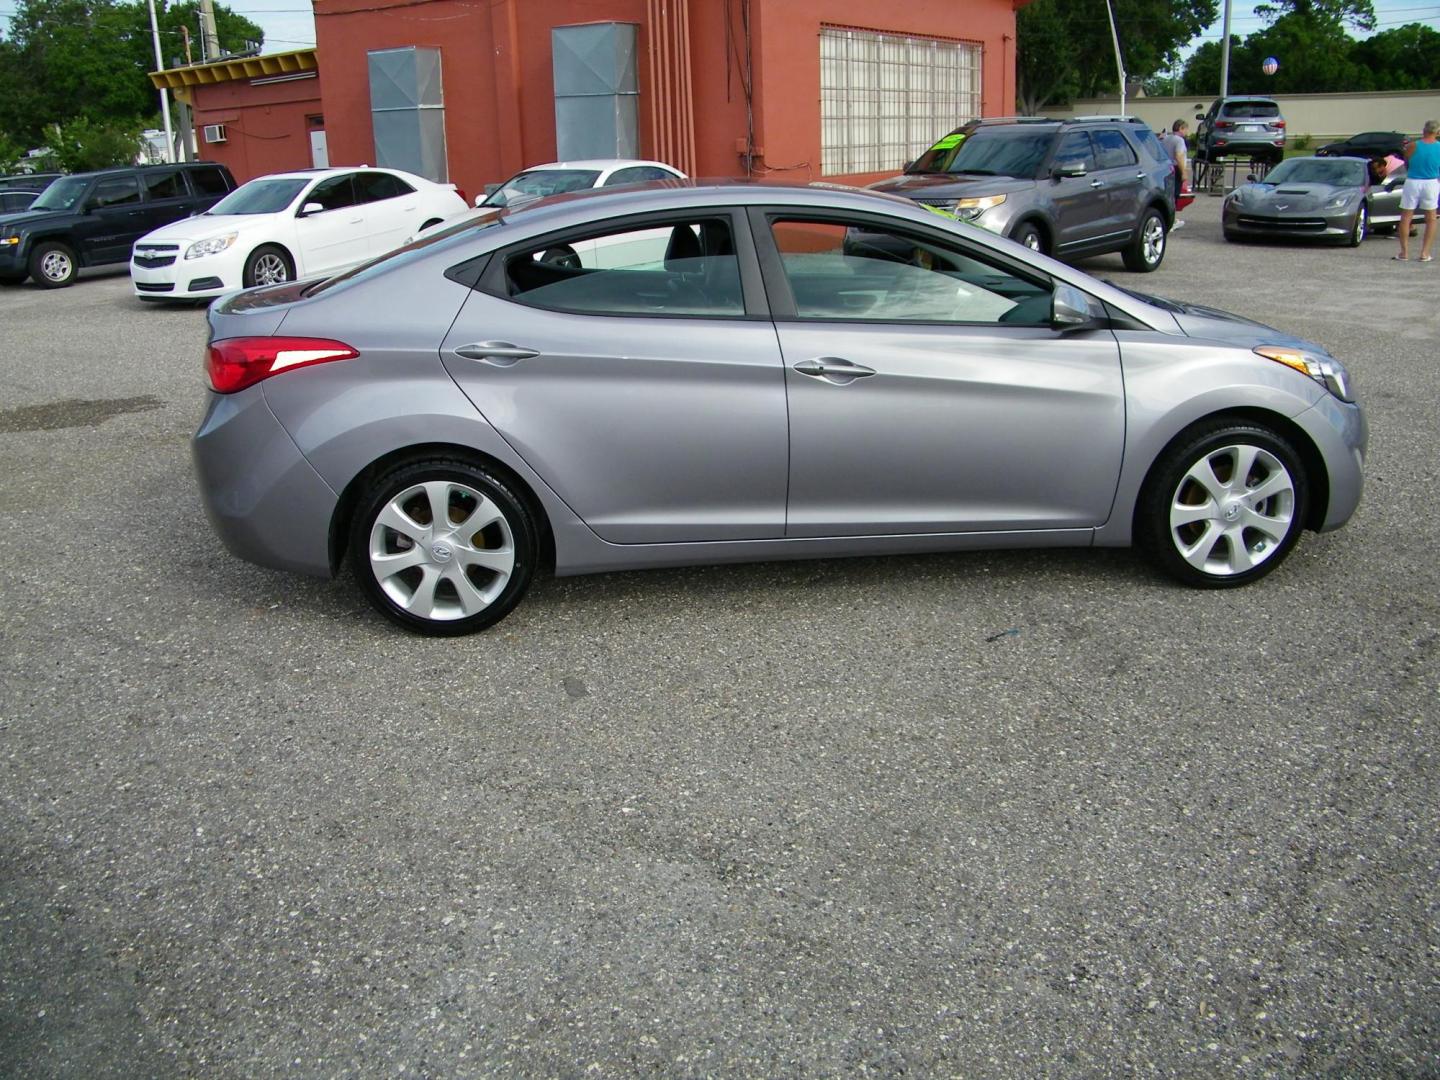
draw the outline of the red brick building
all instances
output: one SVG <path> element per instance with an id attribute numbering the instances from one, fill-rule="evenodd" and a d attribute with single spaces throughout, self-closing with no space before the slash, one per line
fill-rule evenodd
<path id="1" fill-rule="evenodd" d="M 296 84 L 234 79 L 195 87 L 196 124 L 222 122 L 244 128 L 246 146 L 201 151 L 230 165 L 241 180 L 276 168 L 309 165 L 307 133 L 323 124 L 331 164 L 390 164 L 451 181 L 472 194 L 528 165 L 575 156 L 634 156 L 664 160 L 695 176 L 756 176 L 857 181 L 891 173 L 965 118 L 1013 112 L 1015 91 L 1015 10 L 1029 0 L 912 0 L 888 5 L 869 0 L 486 0 L 315 0 L 316 50 L 325 80 L 311 79 L 323 109 Z M 609 131 L 611 121 L 619 136 L 610 153 L 578 154 L 566 150 Z"/>

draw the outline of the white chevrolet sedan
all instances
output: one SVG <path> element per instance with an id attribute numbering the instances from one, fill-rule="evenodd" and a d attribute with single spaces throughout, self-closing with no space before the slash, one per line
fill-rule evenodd
<path id="1" fill-rule="evenodd" d="M 203 214 L 169 224 L 142 237 L 133 246 L 130 270 L 134 293 L 143 300 L 187 300 L 209 298 L 243 287 L 272 284 L 342 270 L 397 247 L 416 231 L 467 209 L 454 185 L 438 183 L 398 170 L 363 167 L 300 171 L 263 176 L 241 186 Z"/>

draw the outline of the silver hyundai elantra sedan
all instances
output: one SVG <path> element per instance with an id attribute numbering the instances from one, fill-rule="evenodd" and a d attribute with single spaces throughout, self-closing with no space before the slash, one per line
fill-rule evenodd
<path id="1" fill-rule="evenodd" d="M 1306 529 L 1328 531 L 1347 522 L 1360 500 L 1367 428 L 1344 367 L 1321 347 L 1221 311 L 1139 295 L 897 197 L 822 186 L 669 183 L 641 189 L 560 196 L 461 223 L 338 277 L 233 293 L 210 308 L 207 411 L 192 443 L 203 500 L 214 527 L 232 552 L 265 566 L 332 576 L 347 558 L 369 600 L 392 621 L 425 634 L 460 634 L 493 625 L 520 601 L 540 564 L 566 574 L 689 564 L 1011 547 L 1140 545 L 1165 572 L 1194 587 L 1243 586 L 1276 569 Z"/>

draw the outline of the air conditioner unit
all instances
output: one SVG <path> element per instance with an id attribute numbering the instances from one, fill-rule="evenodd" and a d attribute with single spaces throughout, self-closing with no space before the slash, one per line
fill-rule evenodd
<path id="1" fill-rule="evenodd" d="M 203 126 L 203 133 L 204 141 L 209 144 L 224 143 L 228 141 L 225 124 L 212 124 Z"/>

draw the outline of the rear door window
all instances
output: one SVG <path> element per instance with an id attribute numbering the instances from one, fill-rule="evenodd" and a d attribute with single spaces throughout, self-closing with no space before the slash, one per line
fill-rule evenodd
<path id="1" fill-rule="evenodd" d="M 187 196 L 189 193 L 179 170 L 164 170 L 143 173 L 143 178 L 148 200 L 162 200 Z"/>
<path id="2" fill-rule="evenodd" d="M 1092 134 L 1095 147 L 1098 168 L 1103 169 L 1121 168 L 1135 165 L 1138 159 L 1134 151 L 1122 133 L 1118 129 L 1108 128 L 1095 130 Z"/>
<path id="3" fill-rule="evenodd" d="M 362 203 L 379 201 L 412 193 L 415 189 L 391 173 L 371 171 L 354 174 L 354 178 L 357 194 L 357 201 Z"/>
<path id="4" fill-rule="evenodd" d="M 191 182 L 198 195 L 205 196 L 223 195 L 230 190 L 230 185 L 221 169 L 214 167 L 200 167 L 188 170 Z"/>

